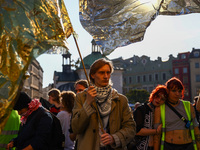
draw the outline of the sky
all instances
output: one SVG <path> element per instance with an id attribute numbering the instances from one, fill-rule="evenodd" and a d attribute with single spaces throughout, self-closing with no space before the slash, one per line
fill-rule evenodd
<path id="1" fill-rule="evenodd" d="M 177 58 L 178 53 L 192 51 L 192 48 L 200 48 L 200 14 L 187 14 L 189 15 L 175 16 L 163 16 L 159 15 L 151 24 L 147 29 L 143 40 L 126 46 L 115 49 L 111 54 L 106 57 L 112 59 L 121 57 L 125 59 L 132 57 L 136 55 L 140 57 L 143 55 L 149 56 L 151 60 L 156 60 L 159 56 L 164 61 L 168 60 L 170 54 Z M 79 19 L 79 11 L 78 0 L 64 0 L 72 25 L 79 37 L 77 42 L 83 58 L 91 53 L 91 45 L 92 37 L 82 26 Z M 47 86 L 51 83 L 53 83 L 53 77 L 54 71 L 61 72 L 62 70 L 62 56 L 58 54 L 43 54 L 36 58 L 43 69 L 43 87 Z M 71 56 L 72 60 L 76 61 L 79 57 L 78 51 L 74 41 L 73 36 L 70 36 L 67 41 L 69 45 L 69 51 L 72 55 Z"/>

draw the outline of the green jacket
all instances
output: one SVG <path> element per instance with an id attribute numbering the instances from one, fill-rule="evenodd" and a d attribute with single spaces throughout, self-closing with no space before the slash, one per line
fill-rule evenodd
<path id="1" fill-rule="evenodd" d="M 100 140 L 99 131 L 98 116 L 97 112 L 94 106 L 90 106 L 85 103 L 86 97 L 86 93 L 85 91 L 77 95 L 75 102 L 73 111 L 72 124 L 72 128 L 73 132 L 77 134 L 78 140 L 78 150 L 99 150 L 100 144 L 99 146 Z M 120 147 L 114 149 L 117 150 L 121 150 L 126 149 L 126 145 L 133 139 L 136 133 L 136 126 L 135 122 L 132 117 L 131 114 L 128 104 L 128 100 L 127 99 L 124 95 L 120 94 L 115 90 L 112 91 L 112 95 L 111 112 L 109 118 L 109 124 L 110 134 L 114 137 L 118 137 L 119 141 L 115 141 L 120 144 Z M 95 104 L 92 105 L 96 105 L 96 102 Z"/>

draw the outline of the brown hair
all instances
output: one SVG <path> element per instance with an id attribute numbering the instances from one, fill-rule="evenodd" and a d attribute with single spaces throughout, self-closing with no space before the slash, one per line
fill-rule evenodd
<path id="1" fill-rule="evenodd" d="M 149 98 L 149 102 L 152 102 L 155 97 L 159 97 L 158 96 L 159 93 L 163 93 L 165 98 L 167 99 L 168 95 L 167 97 L 168 93 L 167 95 L 167 90 L 166 86 L 162 85 L 158 85 L 151 93 Z"/>
<path id="2" fill-rule="evenodd" d="M 106 58 L 102 58 L 97 60 L 91 65 L 90 69 L 89 76 L 91 82 L 94 83 L 94 78 L 93 80 L 92 75 L 96 73 L 98 69 L 99 69 L 105 65 L 107 65 L 105 64 L 109 65 L 111 73 L 113 73 L 113 65 L 111 61 L 104 59 Z"/>
<path id="3" fill-rule="evenodd" d="M 184 87 L 182 83 L 178 78 L 174 77 L 172 77 L 172 78 L 168 80 L 165 84 L 168 90 L 177 89 L 182 90 L 182 100 L 184 97 Z"/>
<path id="4" fill-rule="evenodd" d="M 73 91 L 63 91 L 61 94 L 62 101 L 61 99 L 62 103 L 62 105 L 63 105 L 65 110 L 70 113 L 72 113 L 72 110 L 74 106 L 74 103 L 76 95 Z"/>
<path id="5" fill-rule="evenodd" d="M 61 94 L 59 89 L 54 88 L 52 89 L 48 92 L 48 96 L 49 96 L 53 97 L 53 101 L 57 102 L 59 105 L 61 102 L 60 98 L 60 94 Z"/>
<path id="6" fill-rule="evenodd" d="M 88 88 L 89 85 L 87 80 L 81 79 L 79 80 L 77 80 L 74 85 L 74 87 L 78 84 L 79 84 L 85 87 L 86 88 Z"/>

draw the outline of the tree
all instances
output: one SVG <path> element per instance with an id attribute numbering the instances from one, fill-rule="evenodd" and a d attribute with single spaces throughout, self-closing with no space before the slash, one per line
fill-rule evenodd
<path id="1" fill-rule="evenodd" d="M 148 99 L 150 95 L 148 91 L 144 89 L 139 89 L 141 90 L 135 89 L 134 90 L 130 90 L 126 95 L 129 101 L 129 103 L 134 103 L 138 102 L 143 103 L 148 100 Z"/>

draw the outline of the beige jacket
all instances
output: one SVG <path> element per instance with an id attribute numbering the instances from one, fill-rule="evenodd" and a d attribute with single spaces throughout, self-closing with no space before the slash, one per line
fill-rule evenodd
<path id="1" fill-rule="evenodd" d="M 85 101 L 86 97 L 86 93 L 85 91 L 77 95 L 74 106 L 72 120 L 72 129 L 74 133 L 79 134 L 77 135 L 78 143 L 78 150 L 99 150 L 100 144 L 99 128 L 98 117 L 97 112 L 94 106 L 97 103 L 95 103 L 91 106 L 86 104 Z M 128 104 L 128 100 L 127 99 L 124 95 L 117 93 L 117 91 L 113 89 L 112 92 L 112 98 L 111 111 L 109 119 L 109 124 L 110 134 L 114 137 L 116 145 L 115 145 L 113 149 L 118 150 L 124 150 L 126 149 L 126 145 L 133 139 L 136 133 L 136 126 L 135 122 L 132 117 L 131 114 Z"/>

